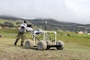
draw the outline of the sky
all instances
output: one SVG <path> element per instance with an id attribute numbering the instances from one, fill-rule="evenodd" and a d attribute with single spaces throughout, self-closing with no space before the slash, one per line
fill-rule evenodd
<path id="1" fill-rule="evenodd" d="M 0 15 L 7 15 L 12 16 L 19 17 L 27 19 L 43 18 L 44 19 L 49 18 L 64 22 L 71 22 L 85 24 L 90 24 L 90 0 L 0 0 Z"/>

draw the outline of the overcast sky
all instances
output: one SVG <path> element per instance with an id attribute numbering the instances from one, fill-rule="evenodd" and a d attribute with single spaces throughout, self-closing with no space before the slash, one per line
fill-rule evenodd
<path id="1" fill-rule="evenodd" d="M 52 18 L 58 20 L 58 21 L 71 22 L 86 24 L 90 24 L 90 0 L 0 0 L 0 15 L 8 15 L 18 17 L 29 19 L 36 18 Z"/>

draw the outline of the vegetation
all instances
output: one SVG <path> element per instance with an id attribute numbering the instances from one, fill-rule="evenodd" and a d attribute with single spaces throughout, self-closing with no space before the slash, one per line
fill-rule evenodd
<path id="1" fill-rule="evenodd" d="M 90 42 L 89 44 L 90 40 L 90 35 L 84 34 L 78 34 L 74 32 L 66 32 L 62 31 L 62 32 L 57 31 L 57 40 L 62 40 L 67 43 L 74 43 L 87 46 L 90 46 Z M 15 38 L 18 32 L 18 29 L 0 29 L 0 34 L 4 36 L 2 37 L 8 38 L 12 38 L 10 37 Z M 30 33 L 26 33 L 26 37 L 29 38 L 31 38 Z M 68 34 L 69 34 L 69 35 L 68 36 Z M 51 36 L 52 36 L 52 35 L 51 34 Z"/>
<path id="2" fill-rule="evenodd" d="M 18 31 L 18 29 L 0 29 L 0 34 L 16 34 Z"/>
<path id="3" fill-rule="evenodd" d="M 86 24 L 85 26 L 85 24 L 81 24 L 68 22 L 63 22 L 57 21 L 53 19 L 24 19 L 15 17 L 2 15 L 1 17 L 0 15 L 0 25 L 1 25 L 5 22 L 10 22 L 16 26 L 20 23 L 23 21 L 21 20 L 26 20 L 30 22 L 34 25 L 40 28 L 50 30 L 58 30 L 71 31 L 77 31 L 75 32 L 80 31 L 85 31 L 83 32 L 87 31 L 90 32 L 90 24 Z M 44 22 L 47 21 L 47 24 Z"/>
<path id="4" fill-rule="evenodd" d="M 32 19 L 34 20 L 30 20 L 30 22 L 37 26 L 41 26 L 42 29 L 45 29 L 45 26 L 47 30 L 58 30 L 71 31 L 77 31 L 75 32 L 80 31 L 90 31 L 90 25 L 88 24 L 84 25 L 84 24 L 73 23 L 69 22 L 63 22 L 57 21 L 53 19 Z M 45 21 L 47 21 L 47 24 L 45 24 Z"/>
<path id="5" fill-rule="evenodd" d="M 64 50 L 56 50 L 56 48 L 51 48 L 50 50 L 40 51 L 35 48 L 33 49 L 25 49 L 24 45 L 22 48 L 20 45 L 20 39 L 17 46 L 14 46 L 14 44 L 15 38 L 17 33 L 16 32 L 18 31 L 14 30 L 13 30 L 14 31 L 16 31 L 11 34 L 13 32 L 10 32 L 9 33 L 3 30 L 2 33 L 4 37 L 1 37 L 0 40 L 0 60 L 5 60 L 3 59 L 8 60 L 14 60 L 12 59 L 17 60 L 90 60 L 90 46 L 89 48 L 90 44 L 90 36 L 88 35 L 82 34 L 84 35 L 79 35 L 73 32 L 58 32 L 57 39 L 58 40 L 62 40 L 66 43 L 65 44 Z M 28 33 L 27 35 L 26 33 L 27 37 L 29 37 Z M 70 34 L 69 36 L 66 34 Z M 11 30 L 9 31 L 13 31 L 12 30 Z M 7 35 L 4 34 L 6 33 Z M 13 34 L 14 34 L 15 34 L 14 36 Z"/>
<path id="6" fill-rule="evenodd" d="M 22 24 L 22 20 L 12 20 L 0 19 L 0 26 L 2 26 L 8 23 L 11 25 L 12 24 L 14 26 L 19 26 L 20 24 L 21 22 Z"/>

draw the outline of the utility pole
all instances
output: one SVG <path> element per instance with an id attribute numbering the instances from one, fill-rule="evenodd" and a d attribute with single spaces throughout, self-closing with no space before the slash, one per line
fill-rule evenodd
<path id="1" fill-rule="evenodd" d="M 45 30 L 47 30 L 47 20 L 45 20 Z"/>

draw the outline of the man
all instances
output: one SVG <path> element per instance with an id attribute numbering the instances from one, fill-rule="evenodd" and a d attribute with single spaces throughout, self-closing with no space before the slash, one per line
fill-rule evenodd
<path id="1" fill-rule="evenodd" d="M 25 39 L 25 34 L 26 30 L 29 31 L 33 31 L 33 29 L 32 29 L 30 24 L 28 24 L 27 23 L 25 20 L 24 23 L 21 24 L 17 37 L 15 43 L 14 41 L 14 45 L 17 45 L 18 40 L 21 38 L 21 45 L 22 47 Z M 29 27 L 27 26 L 29 25 Z"/>

